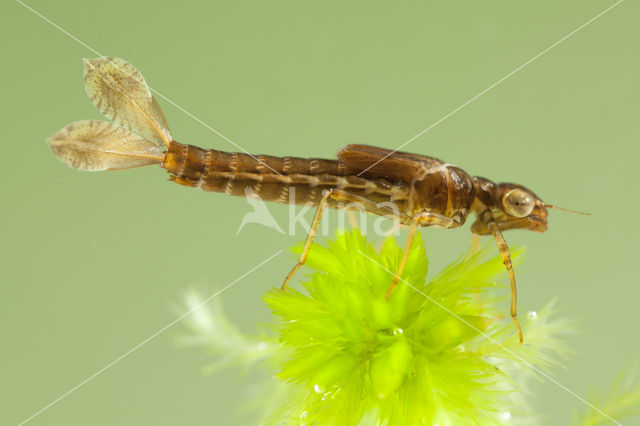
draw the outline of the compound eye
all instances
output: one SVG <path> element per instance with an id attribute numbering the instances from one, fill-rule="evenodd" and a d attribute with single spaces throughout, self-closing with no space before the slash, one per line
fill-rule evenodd
<path id="1" fill-rule="evenodd" d="M 503 200 L 503 205 L 506 213 L 511 216 L 518 218 L 522 218 L 528 216 L 532 212 L 535 205 L 535 199 L 527 192 L 517 188 L 511 190 L 504 195 Z"/>

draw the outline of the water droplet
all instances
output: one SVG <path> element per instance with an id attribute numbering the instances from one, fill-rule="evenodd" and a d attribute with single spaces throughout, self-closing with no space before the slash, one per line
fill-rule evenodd
<path id="1" fill-rule="evenodd" d="M 535 311 L 530 311 L 528 314 L 528 318 L 531 320 L 533 320 L 537 319 L 537 312 Z"/>
<path id="2" fill-rule="evenodd" d="M 395 330 L 394 328 L 393 334 L 396 335 L 403 334 L 403 330 L 400 328 L 396 328 Z"/>
<path id="3" fill-rule="evenodd" d="M 303 411 L 300 416 L 299 419 L 300 419 L 300 423 L 301 425 L 305 425 L 306 424 L 303 420 L 307 418 L 308 417 L 308 413 L 307 411 Z"/>
<path id="4" fill-rule="evenodd" d="M 327 400 L 329 396 L 331 396 L 333 400 L 333 397 L 331 392 L 330 392 L 325 392 L 321 400 L 324 401 L 326 401 Z"/>
<path id="5" fill-rule="evenodd" d="M 268 346 L 266 342 L 259 342 L 257 346 L 257 347 L 259 351 L 263 351 L 267 349 Z"/>
<path id="6" fill-rule="evenodd" d="M 506 411 L 501 414 L 501 418 L 504 420 L 510 420 L 511 416 L 511 413 L 508 411 Z"/>
<path id="7" fill-rule="evenodd" d="M 320 385 L 316 384 L 313 389 L 314 389 L 315 392 L 319 394 L 324 393 L 324 390 Z"/>

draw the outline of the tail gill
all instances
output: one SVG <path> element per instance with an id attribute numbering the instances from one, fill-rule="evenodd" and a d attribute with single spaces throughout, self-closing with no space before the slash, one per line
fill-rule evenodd
<path id="1" fill-rule="evenodd" d="M 125 169 L 163 163 L 164 152 L 154 143 L 137 135 L 125 128 L 106 121 L 89 120 L 75 122 L 65 127 L 52 136 L 48 142 L 53 152 L 65 163 L 75 169 L 86 171 L 96 171 Z"/>

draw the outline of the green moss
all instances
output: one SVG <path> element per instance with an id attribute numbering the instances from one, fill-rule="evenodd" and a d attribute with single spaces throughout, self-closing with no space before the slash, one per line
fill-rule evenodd
<path id="1" fill-rule="evenodd" d="M 463 425 L 470 424 L 544 424 L 544 419 L 534 414 L 528 403 L 527 383 L 532 376 L 548 370 L 567 351 L 557 336 L 573 329 L 573 323 L 555 318 L 552 302 L 540 311 L 520 315 L 526 343 L 520 345 L 508 314 L 508 289 L 504 267 L 491 242 L 477 252 L 466 253 L 434 277 L 427 280 L 428 262 L 423 241 L 417 236 L 400 284 L 389 300 L 385 296 L 403 251 L 391 238 L 377 251 L 356 230 L 328 241 L 328 246 L 314 244 L 307 263 L 313 273 L 306 280 L 301 273 L 302 289 L 272 290 L 263 297 L 277 318 L 260 335 L 250 335 L 242 332 L 229 321 L 218 298 L 201 307 L 201 303 L 211 296 L 193 290 L 185 296 L 188 308 L 200 307 L 183 321 L 189 332 L 180 339 L 183 344 L 202 347 L 212 360 L 203 370 L 210 373 L 222 368 L 237 368 L 254 373 L 249 376 L 260 397 L 246 400 L 244 406 L 257 413 L 268 424 L 404 425 L 409 424 Z M 606 396 L 591 395 L 588 399 L 616 420 L 639 414 L 640 388 L 637 371 L 622 372 Z M 574 415 L 573 424 L 587 426 L 610 424 L 610 420 L 594 407 Z M 521 258 L 522 250 L 511 250 L 515 263 Z"/>
<path id="2" fill-rule="evenodd" d="M 403 276 L 403 280 L 388 300 L 385 296 L 402 254 L 401 248 L 390 238 L 379 252 L 356 230 L 330 240 L 327 247 L 314 244 L 306 264 L 315 272 L 302 284 L 303 289 L 272 290 L 263 299 L 280 320 L 279 339 L 285 353 L 280 357 L 278 379 L 291 384 L 288 398 L 269 420 L 274 423 L 333 424 L 501 424 L 505 418 L 519 415 L 522 421 L 531 417 L 521 395 L 523 381 L 535 371 L 532 367 L 545 368 L 551 365 L 555 353 L 562 351 L 562 347 L 552 334 L 566 327 L 567 323 L 550 321 L 550 309 L 520 318 L 525 336 L 525 345 L 519 345 L 512 322 L 505 314 L 508 308 L 504 297 L 494 297 L 496 286 L 504 296 L 504 266 L 491 245 L 473 253 L 467 253 L 432 279 L 427 280 L 428 264 L 425 247 L 420 237 L 415 238 Z M 520 258 L 521 250 L 514 250 L 512 254 L 515 263 Z"/>

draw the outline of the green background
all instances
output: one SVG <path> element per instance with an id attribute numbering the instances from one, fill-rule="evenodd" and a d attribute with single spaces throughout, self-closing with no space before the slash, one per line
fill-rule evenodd
<path id="1" fill-rule="evenodd" d="M 100 117 L 83 91 L 81 58 L 98 56 L 16 2 L 1 5 L 2 67 L 2 146 L 0 278 L 0 424 L 16 424 L 36 412 L 178 317 L 174 307 L 190 286 L 199 285 L 213 293 L 281 249 L 286 251 L 227 290 L 222 297 L 229 316 L 246 332 L 270 317 L 259 296 L 280 282 L 295 260 L 287 249 L 304 238 L 302 231 L 292 237 L 252 224 L 235 236 L 241 217 L 251 210 L 244 199 L 190 190 L 168 182 L 166 173 L 154 167 L 118 172 L 88 174 L 68 169 L 53 156 L 44 140 L 69 122 Z M 123 57 L 139 68 L 155 89 L 250 152 L 331 158 L 341 146 L 356 142 L 395 148 L 613 4 L 609 1 L 299 2 L 256 2 L 58 1 L 31 0 L 27 4 L 102 54 Z M 563 316 L 579 319 L 578 332 L 565 337 L 575 354 L 552 377 L 588 400 L 592 389 L 606 391 L 620 369 L 638 359 L 638 224 L 637 164 L 639 133 L 639 5 L 627 0 L 407 146 L 405 150 L 443 158 L 473 174 L 525 184 L 550 203 L 591 212 L 592 218 L 551 211 L 549 231 L 540 235 L 516 230 L 505 235 L 509 243 L 528 247 L 527 261 L 518 272 L 520 311 L 537 310 L 556 297 Z M 200 371 L 206 360 L 200 350 L 178 348 L 175 340 L 183 330 L 178 323 L 32 419 L 32 425 L 191 424 L 242 424 L 242 406 L 256 396 L 250 393 L 251 378 L 230 370 L 206 378 Z M 572 412 L 586 408 L 578 399 L 544 379 L 533 386 L 532 402 L 549 424 L 566 424 Z M 236 148 L 163 99 L 159 99 L 177 141 L 232 151 Z M 457 230 L 426 230 L 434 272 L 466 249 L 470 234 L 468 226 Z M 288 207 L 269 205 L 282 227 L 286 226 Z"/>

